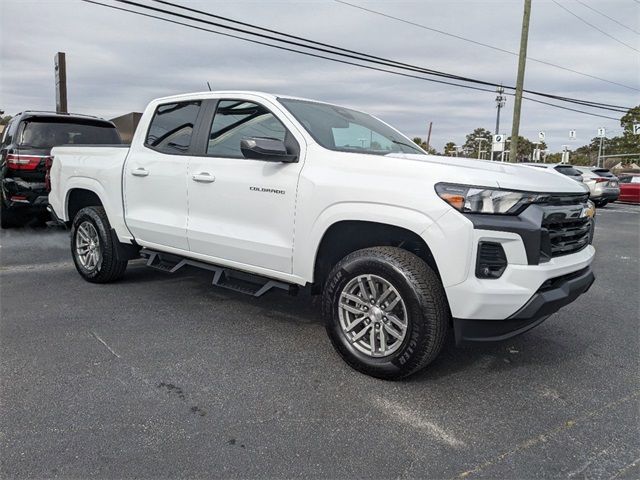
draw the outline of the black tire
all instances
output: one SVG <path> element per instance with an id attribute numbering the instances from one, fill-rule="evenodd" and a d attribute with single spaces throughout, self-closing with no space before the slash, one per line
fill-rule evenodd
<path id="1" fill-rule="evenodd" d="M 434 271 L 421 259 L 408 251 L 392 247 L 374 247 L 353 252 L 340 261 L 329 274 L 323 292 L 323 314 L 327 331 L 335 349 L 351 367 L 370 376 L 390 380 L 403 378 L 423 368 L 436 358 L 443 347 L 448 329 L 450 315 L 444 290 L 440 280 Z M 404 338 L 395 351 L 385 356 L 375 357 L 361 351 L 350 341 L 341 324 L 339 303 L 344 289 L 350 285 L 361 275 L 373 275 L 384 280 L 396 289 L 404 303 L 403 311 L 406 311 L 406 332 Z M 375 328 L 381 327 L 379 322 Z M 386 328 L 383 324 L 381 330 Z"/>
<path id="2" fill-rule="evenodd" d="M 118 261 L 116 254 L 116 247 L 110 233 L 111 229 L 106 213 L 102 207 L 92 206 L 81 209 L 77 214 L 73 220 L 71 232 L 71 248 L 73 260 L 77 270 L 84 279 L 92 283 L 105 283 L 112 282 L 122 277 L 127 267 L 127 261 Z M 100 261 L 92 268 L 87 268 L 83 263 L 76 247 L 79 227 L 87 222 L 92 225 L 97 233 L 99 241 L 98 246 Z"/>

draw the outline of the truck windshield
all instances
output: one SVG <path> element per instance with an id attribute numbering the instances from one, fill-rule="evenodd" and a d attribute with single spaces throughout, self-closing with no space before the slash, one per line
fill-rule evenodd
<path id="1" fill-rule="evenodd" d="M 367 114 L 354 110 L 333 105 L 295 99 L 279 98 L 280 103 L 284 105 L 320 145 L 330 150 L 385 155 L 391 153 L 401 153 L 424 154 L 422 150 L 410 140 L 375 118 Z"/>
<path id="2" fill-rule="evenodd" d="M 20 134 L 19 142 L 20 146 L 42 149 L 49 149 L 55 146 L 71 144 L 120 144 L 121 142 L 118 132 L 114 126 L 105 122 L 98 122 L 66 121 L 43 119 L 27 120 Z"/>

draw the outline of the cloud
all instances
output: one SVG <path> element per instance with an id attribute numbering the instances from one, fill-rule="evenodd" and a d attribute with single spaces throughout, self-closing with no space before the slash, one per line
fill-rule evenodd
<path id="1" fill-rule="evenodd" d="M 141 111 L 149 100 L 155 97 L 206 89 L 207 80 L 216 89 L 252 89 L 308 97 L 355 107 L 373 113 L 411 136 L 425 136 L 428 122 L 434 122 L 432 142 L 439 150 L 448 141 L 462 142 L 465 135 L 478 126 L 495 129 L 495 94 L 461 89 L 372 71 L 273 49 L 72 0 L 31 1 L 5 0 L 0 3 L 0 107 L 10 114 L 26 109 L 54 109 L 53 58 L 57 51 L 66 51 L 70 110 L 109 118 L 131 111 Z M 329 1 L 181 1 L 185 5 L 344 47 L 431 68 L 513 85 L 518 58 Z M 638 86 L 639 55 L 576 20 L 551 2 L 534 2 L 528 55 L 595 75 Z M 521 19 L 521 1 L 376 1 L 352 0 L 360 5 L 514 51 L 518 50 Z M 526 88 L 629 106 L 639 103 L 636 92 L 534 62 L 527 63 Z M 550 148 L 557 149 L 568 140 L 568 129 L 578 130 L 577 146 L 587 142 L 599 126 L 618 129 L 618 121 L 596 118 L 525 102 L 520 133 L 535 139 L 539 130 L 545 130 Z M 639 6 L 630 0 L 613 0 L 596 6 L 636 29 Z M 628 43 L 638 43 L 634 34 L 578 5 L 571 5 L 580 15 Z M 513 97 L 509 97 L 502 116 L 502 132 L 510 131 Z"/>

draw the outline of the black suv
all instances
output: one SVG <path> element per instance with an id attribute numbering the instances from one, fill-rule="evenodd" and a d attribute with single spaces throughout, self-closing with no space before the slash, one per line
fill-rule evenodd
<path id="1" fill-rule="evenodd" d="M 2 229 L 23 224 L 29 219 L 35 217 L 43 221 L 49 218 L 46 209 L 48 201 L 48 170 L 52 161 L 50 154 L 53 147 L 68 144 L 121 144 L 119 133 L 113 123 L 96 117 L 72 114 L 60 114 L 49 112 L 26 111 L 15 115 L 5 128 L 0 145 L 1 212 L 0 217 Z"/>

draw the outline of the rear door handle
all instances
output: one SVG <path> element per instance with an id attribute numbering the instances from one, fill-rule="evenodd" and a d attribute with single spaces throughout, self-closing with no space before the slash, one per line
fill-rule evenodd
<path id="1" fill-rule="evenodd" d="M 197 182 L 204 183 L 211 183 L 215 181 L 215 176 L 214 176 L 207 172 L 200 172 L 202 173 L 192 175 L 192 179 Z"/>
<path id="2" fill-rule="evenodd" d="M 144 177 L 149 175 L 149 171 L 147 169 L 140 167 L 131 171 L 131 174 L 135 176 Z"/>

